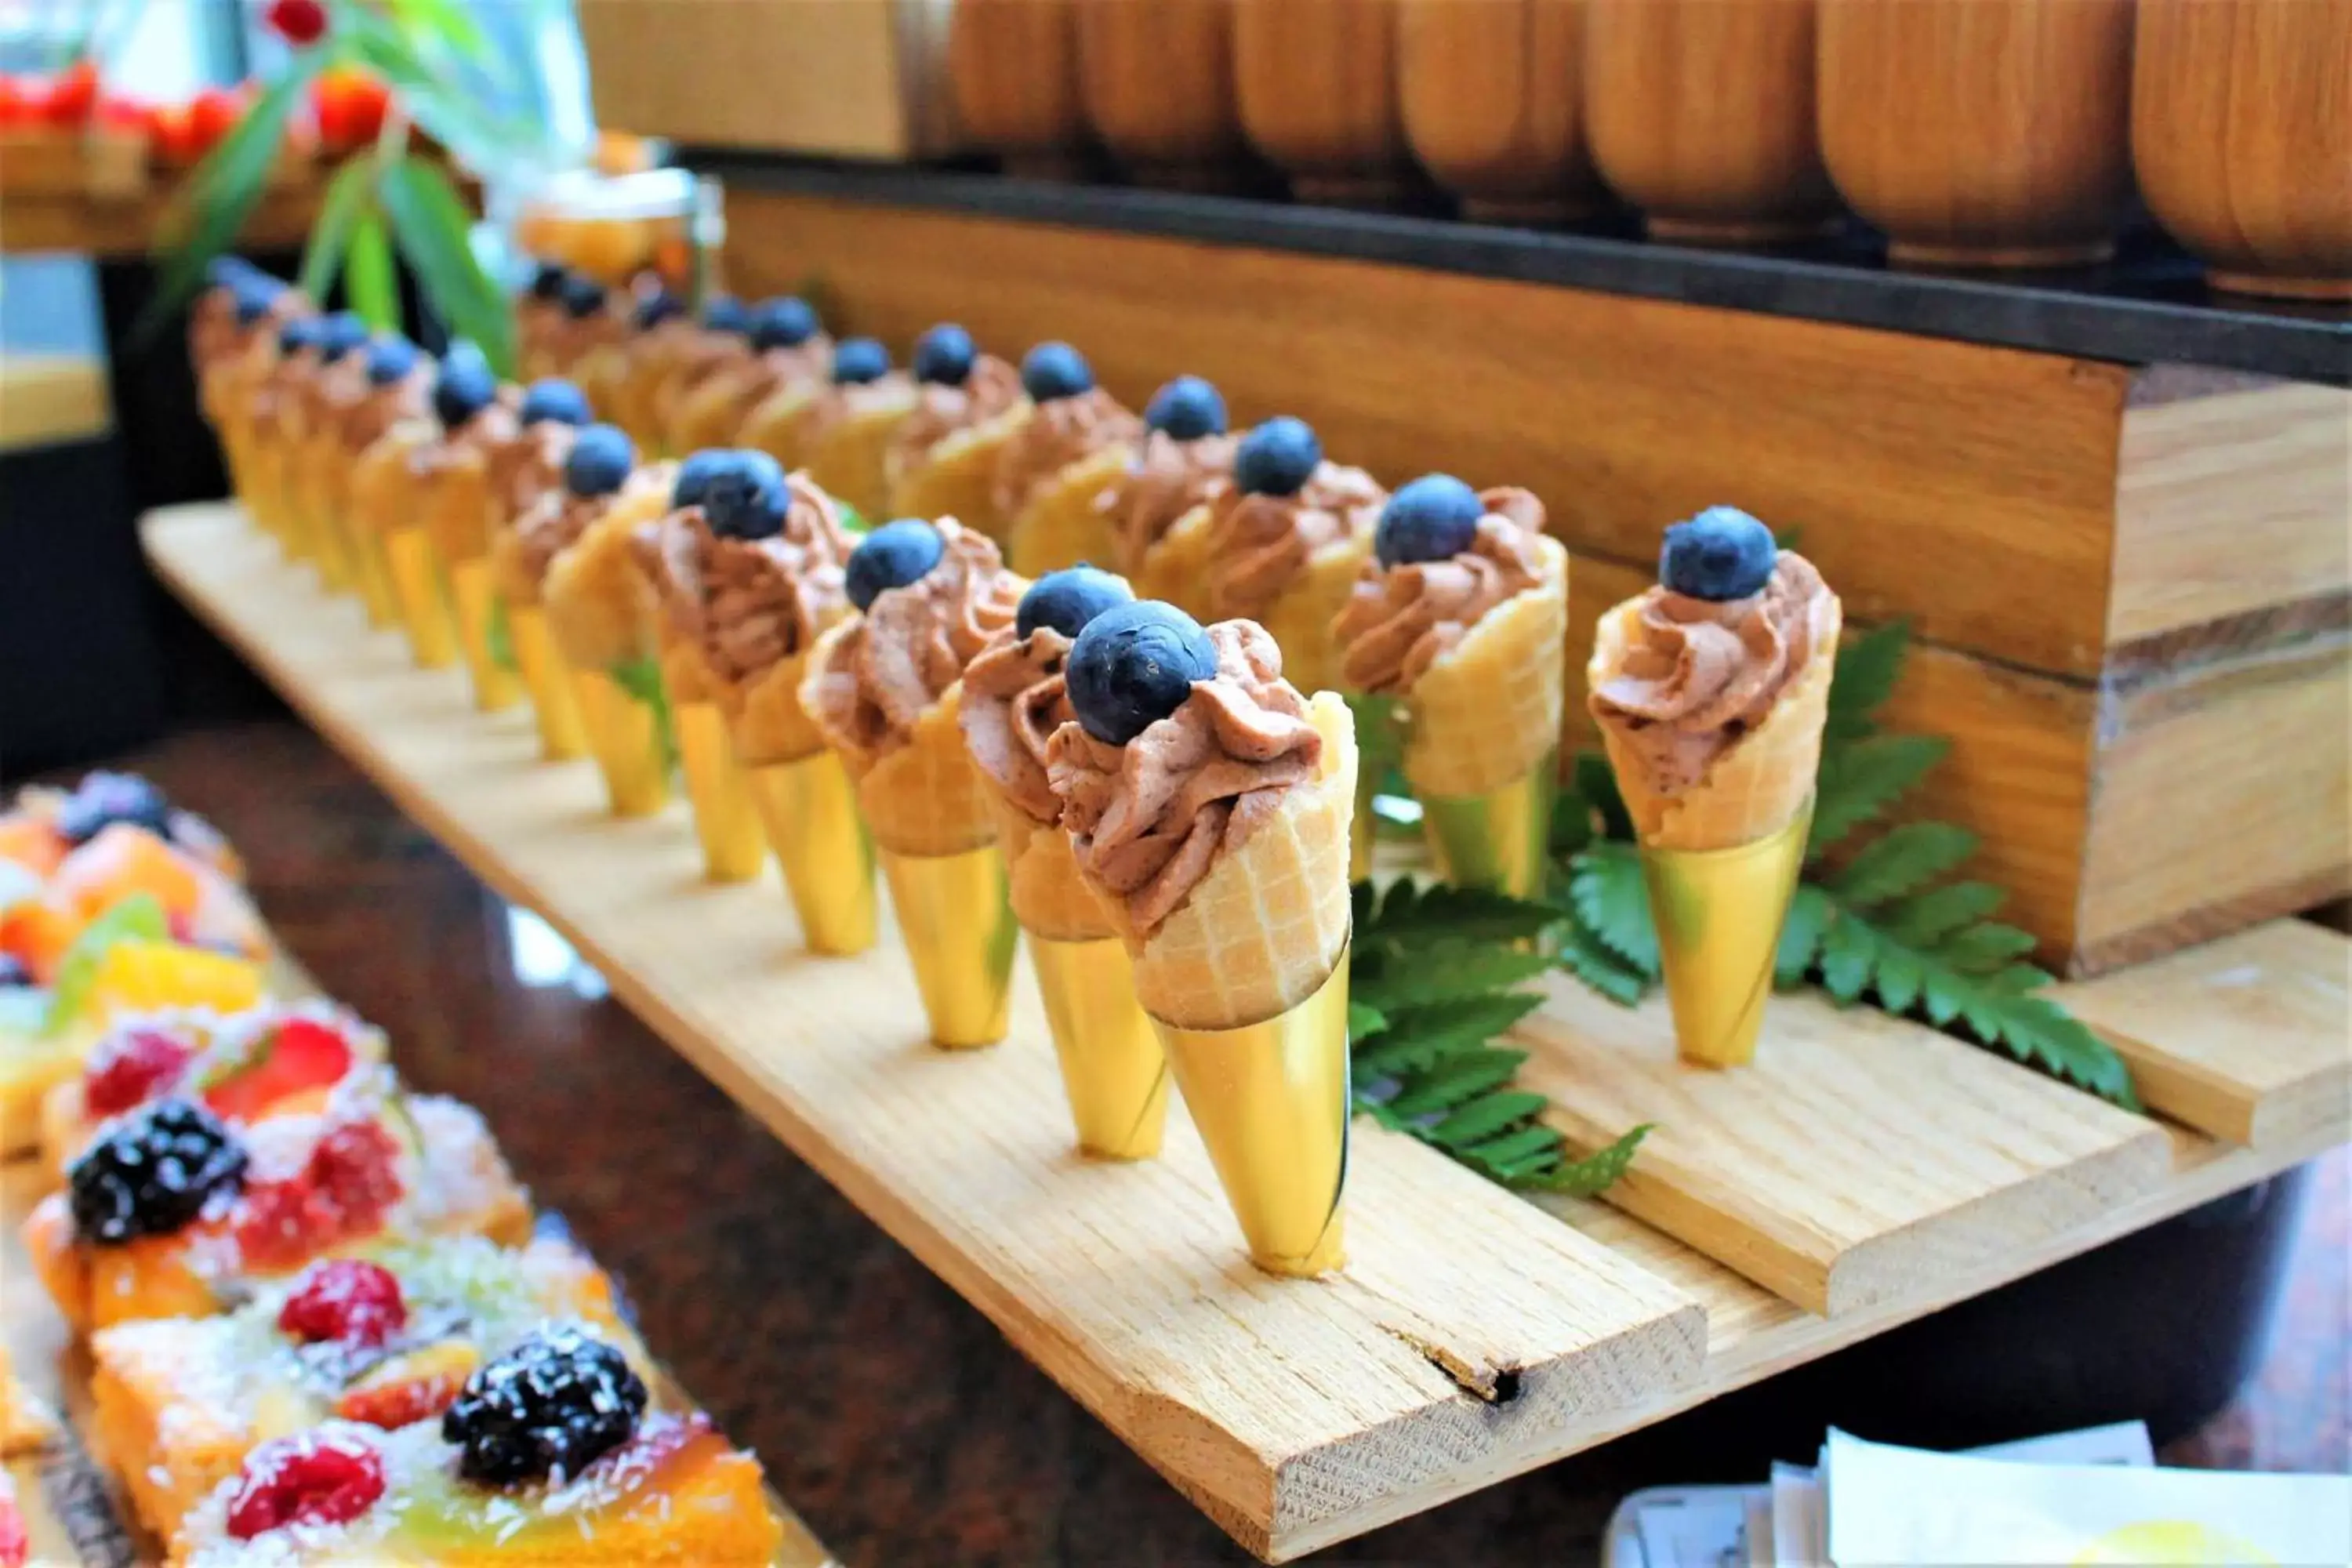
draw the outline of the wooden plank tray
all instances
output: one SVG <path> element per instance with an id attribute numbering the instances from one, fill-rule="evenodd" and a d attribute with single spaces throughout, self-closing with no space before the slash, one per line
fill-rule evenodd
<path id="1" fill-rule="evenodd" d="M 894 937 L 857 961 L 804 955 L 778 887 L 704 885 L 681 807 L 635 823 L 606 819 L 591 767 L 542 765 L 524 714 L 474 715 L 456 673 L 414 670 L 396 636 L 366 631 L 355 604 L 328 598 L 225 506 L 160 512 L 145 524 L 148 552 L 166 581 L 407 810 L 495 887 L 545 916 L 602 969 L 619 996 L 1000 1326 L 1020 1347 L 1247 1546 L 1274 1560 L 1293 1557 L 1626 1431 L 2274 1173 L 2345 1135 L 2341 1126 L 2306 1126 L 2260 1149 L 2239 1149 L 2123 1113 L 1926 1031 L 1877 1017 L 1793 1005 L 1776 1025 L 1764 1069 L 1694 1083 L 1654 1062 L 1655 1020 L 1563 989 L 1522 1039 L 1572 1133 L 1599 1139 L 1653 1115 L 1665 1124 L 1611 1206 L 1523 1204 L 1412 1143 L 1360 1124 L 1351 1192 L 1351 1268 L 1332 1281 L 1275 1283 L 1247 1268 L 1190 1126 L 1173 1118 L 1166 1157 L 1141 1167 L 1089 1167 L 1074 1157 L 1034 990 L 1016 991 L 1012 1037 L 986 1053 L 929 1050 Z M 1780 1094 L 1820 1094 L 1841 1059 L 1874 1085 L 1838 1108 L 1844 1126 L 1764 1132 Z M 2221 1031 L 2210 996 L 2183 1025 Z M 1742 1145 L 1711 1152 L 1724 1127 L 1748 1128 Z"/>

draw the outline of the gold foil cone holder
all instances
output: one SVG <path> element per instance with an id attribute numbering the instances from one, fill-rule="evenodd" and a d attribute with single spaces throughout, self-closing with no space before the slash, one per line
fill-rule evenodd
<path id="1" fill-rule="evenodd" d="M 671 715 L 697 834 L 703 850 L 707 879 L 715 882 L 740 882 L 758 876 L 768 850 L 749 784 L 734 757 L 725 715 L 713 702 L 673 703 Z"/>
<path id="2" fill-rule="evenodd" d="M 800 760 L 745 767 L 743 771 L 770 844 L 777 857 L 807 948 L 820 954 L 845 956 L 871 948 L 878 930 L 873 847 L 856 809 L 855 788 L 837 755 L 824 750 Z"/>
<path id="3" fill-rule="evenodd" d="M 581 714 L 573 683 L 557 648 L 542 608 L 511 602 L 507 605 L 508 637 L 520 677 L 530 698 L 543 757 L 551 761 L 567 760 L 583 754 L 587 749 L 586 725 Z"/>
<path id="4" fill-rule="evenodd" d="M 625 817 L 644 816 L 658 812 L 668 801 L 669 751 L 661 726 L 661 713 L 652 703 L 640 700 L 602 669 L 570 669 L 571 683 L 590 749 L 603 774 L 613 815 Z"/>
<path id="5" fill-rule="evenodd" d="M 1001 849 L 992 842 L 975 849 L 940 857 L 904 856 L 884 849 L 880 857 L 898 923 L 911 960 L 935 1044 L 949 1049 L 992 1046 L 1008 1031 L 1010 978 L 1019 931 L 1009 904 L 1009 878 Z"/>
<path id="6" fill-rule="evenodd" d="M 1272 1019 L 1227 1030 L 1192 1029 L 1155 1020 L 1177 1083 L 1258 1268 L 1283 1276 L 1309 1277 L 1335 1270 L 1344 1263 L 1341 1203 L 1348 1162 L 1350 1110 L 1348 954 L 1344 949 L 1331 974 L 1309 998 Z"/>
<path id="7" fill-rule="evenodd" d="M 422 526 L 410 526 L 375 535 L 386 576 L 397 603 L 415 661 L 420 668 L 445 668 L 456 660 L 458 649 L 455 622 L 436 570 L 429 535 Z"/>
<path id="8" fill-rule="evenodd" d="M 1557 793 L 1557 751 L 1548 751 L 1526 774 L 1481 795 L 1463 797 L 1421 797 L 1423 834 L 1442 879 L 1457 886 L 1487 889 L 1527 900 L 1542 898 L 1549 868 L 1551 818 Z"/>
<path id="9" fill-rule="evenodd" d="M 1153 1158 L 1160 1152 L 1165 1121 L 1169 1077 L 1166 1056 L 1155 1027 L 1135 997 L 1131 961 L 1118 938 L 1057 942 L 1029 931 L 1027 939 L 1081 1152 L 1096 1158 L 1128 1161 Z"/>
<path id="10" fill-rule="evenodd" d="M 441 574 L 456 619 L 460 648 L 469 672 L 477 708 L 483 712 L 502 710 L 519 700 L 522 692 L 517 676 L 499 663 L 492 629 L 498 617 L 498 595 L 490 562 L 486 556 L 467 560 L 441 562 Z"/>
<path id="11" fill-rule="evenodd" d="M 1738 1066 L 1752 1060 L 1772 984 L 1780 937 L 1802 863 L 1811 816 L 1811 801 L 1790 823 L 1766 838 L 1727 848 L 1702 850 L 1643 849 L 1641 853 L 1680 1056 L 1687 1062 L 1712 1067 Z"/>

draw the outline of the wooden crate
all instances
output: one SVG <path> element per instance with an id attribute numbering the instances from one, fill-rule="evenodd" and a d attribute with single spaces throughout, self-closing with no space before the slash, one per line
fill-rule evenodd
<path id="1" fill-rule="evenodd" d="M 594 112 L 604 124 L 694 144 L 879 159 L 903 159 L 952 151 L 957 134 L 945 81 L 945 33 L 951 0 L 580 0 L 576 14 L 590 64 Z"/>
<path id="2" fill-rule="evenodd" d="M 1576 556 L 1570 659 L 1580 668 L 1598 613 L 1646 581 L 1663 524 L 1722 500 L 1796 530 L 1860 623 L 1907 616 L 1924 643 L 1888 721 L 1951 737 L 1956 748 L 1922 805 L 1983 835 L 1982 874 L 2014 891 L 2011 911 L 2059 968 L 2088 973 L 2321 901 L 2352 888 L 2352 394 L 2169 366 L 2148 368 L 1421 268 L 746 190 L 730 195 L 730 278 L 754 295 L 822 279 L 848 327 L 904 348 L 932 321 L 957 319 L 1001 353 L 1059 336 L 1086 350 L 1105 384 L 1134 405 L 1178 370 L 1207 374 L 1225 390 L 1238 420 L 1291 411 L 1313 422 L 1331 453 L 1394 482 L 1432 468 L 1536 489 Z"/>
<path id="3" fill-rule="evenodd" d="M 1681 1069 L 1666 1048 L 1657 1005 L 1624 1011 L 1563 985 L 1516 1037 L 1571 1142 L 1586 1148 L 1645 1120 L 1661 1125 L 1608 1204 L 1528 1205 L 1406 1139 L 1359 1123 L 1350 1176 L 1349 1268 L 1328 1280 L 1275 1282 L 1248 1268 L 1197 1139 L 1179 1112 L 1160 1161 L 1110 1167 L 1075 1159 L 1040 1006 L 1024 969 L 1005 1043 L 978 1053 L 930 1049 L 895 932 L 854 960 L 808 955 L 776 882 L 706 885 L 682 805 L 635 822 L 607 818 L 591 766 L 542 764 L 526 714 L 473 715 L 457 673 L 416 671 L 394 634 L 369 631 L 355 603 L 329 599 L 229 508 L 182 508 L 149 519 L 146 546 L 163 579 L 408 812 L 499 890 L 548 918 L 605 976 L 614 994 L 990 1318 L 1035 1362 L 1252 1551 L 1286 1560 L 1619 1435 L 2276 1173 L 2347 1136 L 2326 1072 L 2277 1073 L 2278 1039 L 2231 1032 L 2245 1004 L 2238 990 L 2165 973 L 2148 993 L 2127 972 L 2097 984 L 2140 1050 L 2198 1058 L 2205 1084 L 2272 1110 L 2248 1146 L 2127 1113 L 1913 1024 L 1798 1000 L 1775 1008 L 1758 1067 L 1731 1074 Z M 2294 1060 L 2320 1061 L 2344 1039 L 2346 940 L 2284 922 L 2242 938 L 2269 990 L 2305 998 L 2272 1018 Z"/>

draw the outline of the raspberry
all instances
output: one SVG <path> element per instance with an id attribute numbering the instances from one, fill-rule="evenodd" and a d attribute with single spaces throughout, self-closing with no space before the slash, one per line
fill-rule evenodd
<path id="1" fill-rule="evenodd" d="M 131 1027 L 110 1034 L 93 1051 L 85 1072 L 83 1092 L 85 1108 L 93 1117 L 115 1116 L 144 1102 L 177 1077 L 194 1051 L 187 1043 L 156 1028 Z"/>
<path id="2" fill-rule="evenodd" d="M 379 1265 L 361 1260 L 339 1259 L 321 1263 L 311 1269 L 299 1288 L 286 1299 L 277 1321 L 281 1331 L 306 1343 L 334 1342 L 379 1347 L 406 1325 L 407 1312 L 398 1279 Z"/>
<path id="3" fill-rule="evenodd" d="M 247 1191 L 236 1237 L 247 1261 L 261 1268 L 289 1268 L 342 1240 L 374 1231 L 403 1190 L 394 1163 L 399 1147 L 386 1131 L 373 1122 L 354 1122 L 335 1129 L 322 1138 L 301 1173 L 287 1180 L 257 1186 Z"/>
<path id="4" fill-rule="evenodd" d="M 352 1434 L 328 1431 L 309 1433 L 264 1444 L 247 1457 L 226 1514 L 228 1535 L 242 1542 L 290 1524 L 342 1525 L 361 1517 L 386 1490 L 382 1458 L 375 1448 Z"/>

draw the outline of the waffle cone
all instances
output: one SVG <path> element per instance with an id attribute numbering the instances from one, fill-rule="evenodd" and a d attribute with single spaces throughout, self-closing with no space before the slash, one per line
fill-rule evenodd
<path id="1" fill-rule="evenodd" d="M 1656 849 L 1697 850 L 1734 847 L 1767 837 L 1793 820 L 1813 795 L 1842 618 L 1841 605 L 1832 594 L 1817 600 L 1808 664 L 1792 676 L 1764 721 L 1717 757 L 1694 786 L 1670 795 L 1652 788 L 1644 761 L 1609 721 L 1599 726 L 1619 789 L 1643 846 Z M 1639 620 L 1639 598 L 1622 602 L 1602 616 L 1587 679 L 1595 689 L 1618 668 Z"/>
<path id="2" fill-rule="evenodd" d="M 1085 563 L 1107 565 L 1115 559 L 1116 546 L 1108 516 L 1097 503 L 1105 491 L 1118 482 L 1132 456 L 1131 448 L 1120 442 L 1066 465 L 1049 480 L 1035 489 L 1008 530 L 1008 563 L 1015 572 L 1032 578 Z"/>
<path id="3" fill-rule="evenodd" d="M 637 527 L 661 514 L 667 505 L 666 487 L 648 485 L 625 492 L 549 564 L 541 593 L 550 628 L 564 658 L 577 669 L 602 670 L 657 654 L 656 603 L 635 557 L 632 537 Z"/>
<path id="4" fill-rule="evenodd" d="M 725 684 L 710 668 L 697 640 L 677 635 L 671 627 L 666 616 L 656 614 L 656 622 L 659 661 L 664 690 L 671 704 L 719 703 Z"/>
<path id="5" fill-rule="evenodd" d="M 860 811 L 877 844 L 888 851 L 913 858 L 958 855 L 992 841 L 996 826 L 990 800 L 992 791 L 971 762 L 960 725 L 961 684 L 953 685 L 918 718 L 905 744 L 877 753 L 838 749 L 855 784 Z M 830 640 L 854 623 L 845 622 L 824 634 L 810 651 L 809 668 L 823 668 L 830 650 Z"/>
<path id="6" fill-rule="evenodd" d="M 790 383 L 759 402 L 745 416 L 734 440 L 738 446 L 761 450 L 774 458 L 788 473 L 806 467 L 808 455 L 801 433 L 803 413 L 822 388 L 814 382 Z"/>
<path id="7" fill-rule="evenodd" d="M 356 534 L 380 536 L 421 521 L 425 489 L 408 463 L 412 452 L 434 438 L 432 426 L 421 421 L 396 426 L 362 451 L 353 464 L 349 485 L 349 500 Z"/>
<path id="8" fill-rule="evenodd" d="M 824 749 L 825 742 L 803 706 L 799 690 L 811 661 L 808 653 L 780 659 L 760 678 L 723 690 L 720 700 L 727 710 L 738 759 L 748 768 L 800 761 Z"/>
<path id="9" fill-rule="evenodd" d="M 950 435 L 912 458 L 894 451 L 886 466 L 887 516 L 932 520 L 949 516 L 986 534 L 1002 547 L 1007 541 L 1007 521 L 999 515 L 993 502 L 994 473 L 1002 450 L 1034 414 L 1034 405 L 1024 400 L 992 419 Z"/>
<path id="10" fill-rule="evenodd" d="M 1138 997 L 1147 1012 L 1166 1024 L 1194 1030 L 1234 1028 L 1274 1017 L 1307 999 L 1330 975 L 1347 944 L 1350 925 L 1349 842 L 1358 760 L 1351 717 L 1337 692 L 1321 692 L 1310 699 L 1309 715 L 1326 742 L 1318 777 L 1286 791 L 1276 814 L 1252 829 L 1237 848 L 1222 851 L 1187 899 L 1148 936 L 1126 927 L 1122 901 L 1106 898 L 1104 906 L 1130 947 Z"/>
<path id="11" fill-rule="evenodd" d="M 1301 574 L 1257 618 L 1282 648 L 1284 675 L 1303 695 L 1337 688 L 1339 681 L 1339 647 L 1330 631 L 1333 619 L 1344 606 L 1372 548 L 1370 531 L 1325 544 L 1308 562 Z"/>
<path id="12" fill-rule="evenodd" d="M 1132 575 L 1137 597 L 1172 603 L 1205 624 L 1211 620 L 1206 585 L 1211 523 L 1211 509 L 1205 503 L 1195 506 L 1147 550 Z"/>
<path id="13" fill-rule="evenodd" d="M 487 555 L 491 546 L 491 489 L 487 462 L 478 451 L 461 451 L 456 460 L 445 465 L 424 496 L 424 518 L 436 549 L 444 562 L 468 562 Z"/>
<path id="14" fill-rule="evenodd" d="M 493 536 L 489 556 L 492 579 L 500 595 L 510 605 L 540 605 L 542 601 L 542 584 L 530 568 L 527 549 L 520 536 L 512 529 L 502 529 Z"/>
<path id="15" fill-rule="evenodd" d="M 884 457 L 893 435 L 916 405 L 912 390 L 887 406 L 859 409 L 848 414 L 811 446 L 806 465 L 810 478 L 827 492 L 847 503 L 870 521 L 879 522 L 889 500 L 884 471 Z"/>
<path id="16" fill-rule="evenodd" d="M 1569 563 L 1564 548 L 1549 537 L 1535 541 L 1543 571 L 1541 583 L 1489 611 L 1455 647 L 1440 656 L 1413 685 L 1405 704 L 1412 719 L 1402 765 L 1417 795 L 1438 798 L 1480 796 L 1524 776 L 1557 748 L 1562 718 Z"/>
<path id="17" fill-rule="evenodd" d="M 991 784 L 988 793 L 996 825 L 997 840 L 1007 864 L 1012 908 L 1021 927 L 1037 936 L 1059 942 L 1105 940 L 1118 934 L 1111 919 L 1078 868 L 1066 832 L 1056 823 L 1044 825 Z"/>
<path id="18" fill-rule="evenodd" d="M 669 423 L 668 435 L 672 449 L 680 453 L 740 445 L 736 435 L 757 400 L 761 368 L 753 362 L 727 366 L 693 386 L 682 397 Z"/>
<path id="19" fill-rule="evenodd" d="M 602 342 L 588 349 L 579 359 L 570 377 L 578 385 L 600 421 L 618 424 L 622 400 L 621 388 L 628 374 L 628 360 L 621 345 Z"/>

